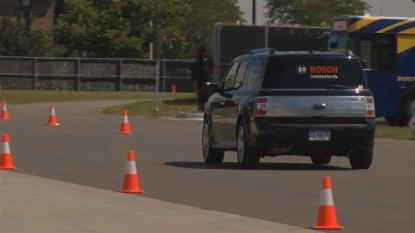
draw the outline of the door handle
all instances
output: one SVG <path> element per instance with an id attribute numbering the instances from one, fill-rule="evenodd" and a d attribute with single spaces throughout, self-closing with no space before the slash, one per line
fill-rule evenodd
<path id="1" fill-rule="evenodd" d="M 236 99 L 235 102 L 237 104 L 239 104 L 239 99 Z"/>

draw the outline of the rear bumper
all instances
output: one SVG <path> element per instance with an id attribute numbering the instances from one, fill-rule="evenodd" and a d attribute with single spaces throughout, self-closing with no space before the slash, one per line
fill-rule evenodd
<path id="1" fill-rule="evenodd" d="M 270 125 L 265 128 L 260 128 L 256 127 L 252 129 L 248 141 L 249 145 L 260 150 L 279 149 L 285 154 L 305 155 L 327 153 L 334 155 L 347 155 L 351 150 L 358 149 L 374 148 L 375 128 L 375 120 L 369 119 L 367 124 L 363 125 L 288 125 Z M 310 141 L 309 136 L 309 129 L 323 129 L 330 130 L 330 141 Z"/>

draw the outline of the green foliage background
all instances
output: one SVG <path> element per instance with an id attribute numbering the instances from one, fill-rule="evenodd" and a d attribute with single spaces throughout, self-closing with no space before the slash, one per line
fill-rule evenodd
<path id="1" fill-rule="evenodd" d="M 44 32 L 40 31 L 34 31 L 28 34 L 24 29 L 22 25 L 17 23 L 6 17 L 1 19 L 0 24 L 0 55 L 5 56 L 35 56 L 48 54 L 51 49 L 48 42 L 50 42 L 50 35 Z"/>
<path id="2" fill-rule="evenodd" d="M 161 58 L 184 59 L 194 58 L 196 48 L 201 45 L 205 45 L 210 51 L 212 45 L 213 27 L 215 23 L 234 23 L 239 20 L 243 24 L 243 14 L 237 5 L 238 0 L 55 0 L 55 9 L 54 28 L 49 32 L 33 31 L 29 34 L 24 32 L 23 27 L 7 19 L 2 19 L 0 27 L 0 55 L 7 56 L 46 56 L 79 57 L 85 55 L 89 57 L 118 58 L 149 58 L 149 48 L 151 42 L 156 53 L 158 39 L 161 38 Z M 336 15 L 349 14 L 356 14 L 361 15 L 371 7 L 360 0 L 267 0 L 267 4 L 269 23 L 284 25 L 319 26 L 329 26 L 331 18 Z M 151 21 L 153 26 L 149 27 Z"/>
<path id="3" fill-rule="evenodd" d="M 163 58 L 176 58 L 176 59 L 193 57 L 195 48 L 202 44 L 207 46 L 211 45 L 211 37 L 213 25 L 218 22 L 235 22 L 242 19 L 242 14 L 236 4 L 237 0 L 211 0 L 207 1 L 201 0 L 196 1 L 192 0 L 105 0 L 101 1 L 81 0 L 65 1 L 62 14 L 57 18 L 54 30 L 55 42 L 65 46 L 68 52 L 64 56 L 76 55 L 80 56 L 84 50 L 88 57 L 120 57 L 149 58 L 149 42 L 153 42 L 155 52 L 158 38 L 162 41 L 161 49 Z M 152 27 L 149 26 L 152 20 Z"/>
<path id="4" fill-rule="evenodd" d="M 330 21 L 333 16 L 342 15 L 362 15 L 370 9 L 370 5 L 360 0 L 267 0 L 266 8 L 268 9 L 267 18 L 269 18 L 269 23 L 284 25 L 318 26 L 329 26 L 331 25 Z"/>

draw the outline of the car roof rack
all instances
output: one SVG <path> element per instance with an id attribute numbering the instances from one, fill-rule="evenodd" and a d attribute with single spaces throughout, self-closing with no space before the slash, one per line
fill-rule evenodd
<path id="1" fill-rule="evenodd" d="M 271 55 L 275 53 L 276 51 L 276 49 L 274 48 L 256 48 L 258 49 L 253 49 L 249 51 L 249 54 L 259 54 L 259 53 L 263 54 L 267 54 Z"/>

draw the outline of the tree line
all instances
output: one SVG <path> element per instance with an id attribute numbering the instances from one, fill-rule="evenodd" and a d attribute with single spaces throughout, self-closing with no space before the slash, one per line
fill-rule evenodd
<path id="1" fill-rule="evenodd" d="M 162 41 L 160 50 L 162 58 L 172 58 L 176 59 L 193 58 L 196 47 L 204 45 L 211 50 L 213 35 L 213 27 L 214 23 L 234 24 L 238 21 L 244 24 L 243 13 L 239 8 L 236 0 L 56 0 L 54 26 L 50 31 L 39 31 L 25 32 L 21 25 L 7 18 L 3 18 L 0 23 L 0 56 L 36 56 L 87 57 L 124 58 L 148 58 L 150 51 L 150 43 L 154 44 L 154 51 L 157 51 L 157 40 Z M 367 4 L 360 0 L 268 0 L 266 4 L 268 23 L 283 25 L 321 26 L 329 26 L 331 18 L 335 15 L 348 14 L 362 14 L 371 7 Z"/>

